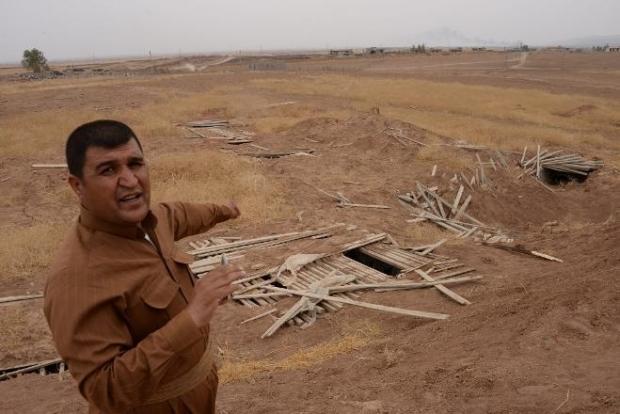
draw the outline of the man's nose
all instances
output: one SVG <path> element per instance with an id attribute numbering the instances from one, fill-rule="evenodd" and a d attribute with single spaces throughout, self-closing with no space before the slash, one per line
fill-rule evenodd
<path id="1" fill-rule="evenodd" d="M 132 188 L 138 184 L 138 179 L 135 173 L 131 169 L 127 167 L 123 167 L 123 168 L 120 175 L 119 176 L 119 184 L 124 187 Z"/>

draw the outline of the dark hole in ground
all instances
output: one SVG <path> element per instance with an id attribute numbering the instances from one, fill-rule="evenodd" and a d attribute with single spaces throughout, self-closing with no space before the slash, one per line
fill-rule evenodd
<path id="1" fill-rule="evenodd" d="M 559 185 L 568 183 L 572 181 L 580 183 L 584 182 L 588 177 L 587 175 L 583 175 L 566 172 L 562 172 L 548 169 L 543 167 L 541 170 L 541 180 L 545 183 L 551 185 Z"/>
<path id="2" fill-rule="evenodd" d="M 367 266 L 385 274 L 391 276 L 397 276 L 402 270 L 388 263 L 382 261 L 369 255 L 358 249 L 354 249 L 344 253 L 345 256 L 349 258 Z"/>

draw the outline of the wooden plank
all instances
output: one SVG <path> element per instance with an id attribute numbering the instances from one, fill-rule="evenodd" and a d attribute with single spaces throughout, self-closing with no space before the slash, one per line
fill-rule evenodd
<path id="1" fill-rule="evenodd" d="M 68 168 L 67 164 L 32 164 L 32 168 L 39 169 L 64 169 Z"/>
<path id="2" fill-rule="evenodd" d="M 336 206 L 339 207 L 343 208 L 352 207 L 369 208 L 378 209 L 390 209 L 390 206 L 380 205 L 361 204 L 355 203 L 345 203 L 341 202 Z"/>
<path id="3" fill-rule="evenodd" d="M 24 368 L 1 374 L 0 377 L 0 381 L 22 374 L 38 371 L 47 367 L 51 365 L 59 364 L 64 361 L 60 358 L 39 362 Z"/>
<path id="4" fill-rule="evenodd" d="M 449 289 L 442 284 L 438 284 L 433 286 L 442 293 L 458 303 L 462 305 L 470 305 L 471 302 Z M 436 282 L 433 278 L 425 272 L 419 269 L 415 271 L 419 275 L 424 279 L 429 282 Z"/>
<path id="5" fill-rule="evenodd" d="M 24 295 L 14 296 L 4 297 L 0 298 L 0 304 L 9 303 L 28 300 L 43 298 L 43 294 L 33 294 L 29 295 Z"/>
<path id="6" fill-rule="evenodd" d="M 524 166 L 525 159 L 527 150 L 527 144 L 524 148 L 523 154 L 520 161 L 520 165 L 523 166 Z"/>
<path id="7" fill-rule="evenodd" d="M 437 275 L 433 275 L 434 279 L 437 280 L 447 279 L 456 276 L 464 275 L 466 273 L 470 273 L 476 271 L 476 269 L 469 267 L 468 268 L 456 270 L 453 272 L 445 273 Z M 444 270 L 440 270 L 441 273 Z"/>
<path id="8" fill-rule="evenodd" d="M 448 240 L 446 239 L 442 239 L 437 242 L 429 246 L 418 254 L 422 255 L 420 256 L 425 256 L 429 253 L 430 253 L 443 244 Z"/>
<path id="9" fill-rule="evenodd" d="M 482 162 L 478 153 L 476 153 L 476 156 L 478 163 L 480 171 L 480 184 L 486 184 L 486 177 L 483 163 Z"/>
<path id="10" fill-rule="evenodd" d="M 563 263 L 563 260 L 557 258 L 540 252 L 535 251 L 531 250 L 530 253 L 535 256 L 543 258 L 551 261 L 555 261 L 561 263 Z"/>
<path id="11" fill-rule="evenodd" d="M 461 185 L 459 188 L 459 189 L 452 205 L 451 211 L 451 215 L 454 216 L 456 214 L 458 206 L 464 190 L 464 187 Z"/>
<path id="12" fill-rule="evenodd" d="M 443 203 L 441 201 L 438 197 L 440 197 L 434 192 L 430 193 L 434 196 L 437 201 L 437 205 L 438 207 L 442 218 L 447 218 L 446 212 L 445 211 L 443 207 Z"/>
<path id="13" fill-rule="evenodd" d="M 362 290 L 392 291 L 397 290 L 420 289 L 434 287 L 446 284 L 456 284 L 483 279 L 482 276 L 467 276 L 459 278 L 455 278 L 448 280 L 437 280 L 422 282 L 385 283 L 362 284 L 345 286 L 340 286 L 329 288 L 330 294 L 333 292 L 346 292 Z"/>
<path id="14" fill-rule="evenodd" d="M 241 322 L 240 325 L 242 325 L 255 320 L 259 319 L 263 317 L 271 314 L 277 311 L 277 308 L 273 308 L 273 309 L 267 311 L 259 314 L 253 317 L 247 319 Z"/>
<path id="15" fill-rule="evenodd" d="M 472 198 L 471 194 L 469 195 L 468 195 L 458 211 L 454 217 L 454 220 L 458 220 L 463 214 L 464 216 L 465 211 L 470 203 Z"/>
<path id="16" fill-rule="evenodd" d="M 326 300 L 362 307 L 375 310 L 409 316 L 431 319 L 442 320 L 447 319 L 450 315 L 439 313 L 429 312 L 405 309 L 375 304 L 371 303 L 336 297 L 329 295 L 322 295 L 314 293 L 274 287 L 267 288 L 276 292 L 288 292 L 298 296 L 302 296 L 322 300 Z"/>

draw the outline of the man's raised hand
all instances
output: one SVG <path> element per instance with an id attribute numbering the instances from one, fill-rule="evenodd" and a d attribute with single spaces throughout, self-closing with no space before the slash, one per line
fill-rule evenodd
<path id="1" fill-rule="evenodd" d="M 189 302 L 187 309 L 188 312 L 198 327 L 204 327 L 208 325 L 218 305 L 228 296 L 236 290 L 237 286 L 232 284 L 232 282 L 246 275 L 237 265 L 223 265 L 214 269 L 202 278 L 196 282 L 193 298 Z"/>

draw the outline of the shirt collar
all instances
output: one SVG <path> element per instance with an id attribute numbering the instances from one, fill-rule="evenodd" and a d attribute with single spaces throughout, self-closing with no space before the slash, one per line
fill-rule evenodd
<path id="1" fill-rule="evenodd" d="M 79 223 L 83 226 L 91 230 L 100 231 L 122 237 L 133 239 L 144 239 L 145 235 L 145 231 L 152 234 L 157 224 L 157 219 L 150 209 L 145 219 L 140 224 L 135 226 L 112 223 L 102 220 L 94 215 L 88 210 L 81 205 L 80 212 Z"/>

